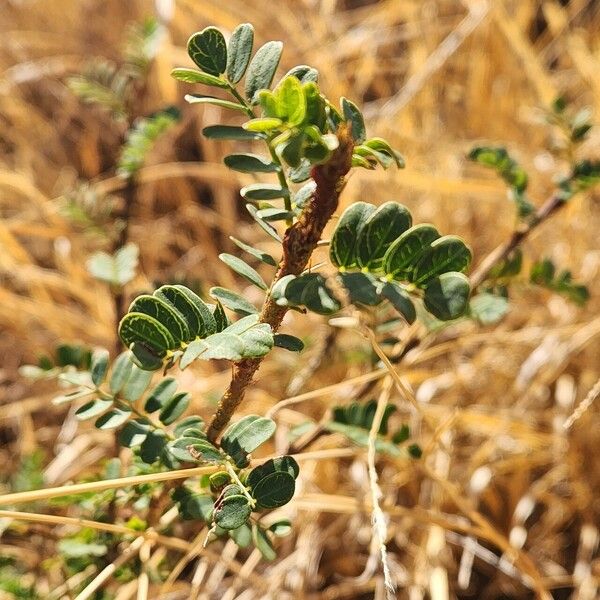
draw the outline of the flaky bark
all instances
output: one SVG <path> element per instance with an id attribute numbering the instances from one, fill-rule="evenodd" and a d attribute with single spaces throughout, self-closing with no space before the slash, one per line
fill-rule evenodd
<path id="1" fill-rule="evenodd" d="M 339 145 L 327 162 L 314 168 L 311 174 L 317 186 L 313 196 L 296 223 L 286 231 L 283 242 L 283 255 L 274 282 L 287 275 L 300 275 L 306 267 L 326 225 L 337 208 L 339 196 L 344 184 L 344 178 L 350 169 L 353 143 L 348 127 L 344 125 L 338 131 Z M 229 386 L 219 402 L 216 412 L 208 429 L 208 437 L 213 443 L 224 428 L 243 399 L 246 390 L 264 358 L 242 359 L 234 364 L 232 378 Z M 278 330 L 287 311 L 287 307 L 279 306 L 268 292 L 260 316 L 260 322 L 269 324 L 274 332 Z"/>

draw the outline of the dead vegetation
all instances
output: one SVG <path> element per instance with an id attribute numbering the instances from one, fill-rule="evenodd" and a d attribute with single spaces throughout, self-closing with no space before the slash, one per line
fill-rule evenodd
<path id="1" fill-rule="evenodd" d="M 304 356 L 275 354 L 266 361 L 241 410 L 275 415 L 285 431 L 311 418 L 318 422 L 333 404 L 388 394 L 425 452 L 421 461 L 378 459 L 377 466 L 389 566 L 399 598 L 567 598 L 593 600 L 600 593 L 599 416 L 594 400 L 600 375 L 598 195 L 580 194 L 556 217 L 536 230 L 523 247 L 526 262 L 548 255 L 590 287 L 591 298 L 584 309 L 522 280 L 512 287 L 510 314 L 497 326 L 485 328 L 465 322 L 428 337 L 390 370 L 378 364 L 368 339 L 348 330 L 331 337 L 323 318 L 287 316 L 289 329 L 308 343 Z M 127 288 L 132 296 L 163 281 L 190 280 L 203 290 L 218 282 L 241 286 L 217 259 L 232 233 L 270 250 L 241 210 L 237 190 L 250 180 L 220 164 L 221 149 L 201 137 L 200 128 L 218 121 L 216 108 L 184 106 L 182 88 L 168 75 L 172 67 L 188 63 L 184 45 L 189 33 L 211 23 L 228 32 L 241 21 L 252 21 L 260 38 L 286 41 L 281 72 L 303 62 L 319 69 L 327 96 L 347 95 L 365 107 L 370 133 L 384 136 L 407 157 L 406 170 L 353 174 L 342 196 L 341 207 L 360 199 L 400 200 L 418 219 L 460 234 L 472 245 L 476 264 L 511 232 L 516 223 L 502 183 L 464 160 L 469 147 L 483 141 L 505 144 L 531 174 L 530 193 L 538 206 L 552 193 L 552 177 L 564 167 L 547 151 L 553 140 L 541 112 L 559 93 L 600 113 L 600 4 L 592 0 L 409 0 L 353 1 L 177 0 L 147 87 L 135 110 L 141 115 L 173 103 L 183 110 L 182 122 L 160 141 L 140 174 L 128 234 L 140 249 L 141 273 Z M 122 186 L 113 169 L 125 127 L 101 110 L 79 103 L 64 82 L 96 55 L 117 61 L 126 25 L 154 12 L 153 2 L 7 1 L 0 14 L 0 421 L 2 492 L 60 486 L 102 477 L 104 459 L 116 456 L 113 435 L 76 424 L 71 410 L 51 405 L 55 383 L 29 385 L 16 371 L 64 341 L 115 348 L 114 302 L 107 286 L 90 278 L 84 262 L 94 250 L 111 248 L 111 235 L 85 228 L 65 215 L 65 204 L 88 202 L 94 210 L 123 201 Z M 87 520 L 80 506 L 38 501 L 25 507 L 37 517 L 0 511 L 0 560 L 30 579 L 37 595 L 19 596 L 0 591 L 0 598 L 266 598 L 385 598 L 379 548 L 373 537 L 367 453 L 337 435 L 317 436 L 303 444 L 300 489 L 285 513 L 293 516 L 294 532 L 278 545 L 279 558 L 271 564 L 229 542 L 202 548 L 203 532 L 191 522 L 168 524 L 174 516 L 160 501 L 148 524 L 161 533 L 124 542 L 119 553 L 74 575 L 59 567 L 57 541 L 84 526 L 121 534 L 133 509 L 120 507 L 112 523 Z M 178 373 L 182 388 L 193 392 L 193 411 L 209 417 L 231 374 L 223 363 Z M 600 132 L 594 130 L 584 150 L 590 155 L 600 155 Z M 113 595 L 76 595 L 90 581 Z M 138 569 L 130 579 L 114 577 L 130 562 Z M 289 441 L 279 435 L 272 451 L 284 451 Z M 156 2 L 167 13 L 171 2 Z"/>

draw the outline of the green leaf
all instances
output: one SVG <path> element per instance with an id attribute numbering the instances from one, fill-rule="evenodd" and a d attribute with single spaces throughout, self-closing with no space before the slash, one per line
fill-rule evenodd
<path id="1" fill-rule="evenodd" d="M 168 450 L 174 457 L 181 461 L 187 462 L 214 463 L 223 463 L 224 457 L 217 448 L 205 439 L 189 436 L 184 436 L 168 444 Z"/>
<path id="2" fill-rule="evenodd" d="M 136 297 L 129 307 L 128 313 L 142 313 L 155 319 L 166 328 L 176 342 L 187 341 L 191 338 L 189 329 L 185 320 L 174 307 L 170 302 L 165 302 L 158 296 L 144 294 Z"/>
<path id="3" fill-rule="evenodd" d="M 239 314 L 246 315 L 258 313 L 258 309 L 243 297 L 232 291 L 221 287 L 212 287 L 209 292 L 210 296 L 221 303 L 222 305 Z"/>
<path id="4" fill-rule="evenodd" d="M 138 260 L 139 250 L 135 244 L 130 243 L 118 250 L 112 255 L 102 252 L 97 252 L 87 261 L 86 265 L 89 272 L 95 278 L 115 286 L 123 286 L 132 280 L 135 276 Z"/>
<path id="5" fill-rule="evenodd" d="M 129 352 L 123 352 L 117 357 L 113 363 L 111 376 L 109 382 L 109 387 L 111 394 L 115 395 L 120 392 L 132 372 L 134 365 L 131 361 Z"/>
<path id="6" fill-rule="evenodd" d="M 108 548 L 105 544 L 91 543 L 87 543 L 77 539 L 70 539 L 63 539 L 58 542 L 58 549 L 61 554 L 66 557 L 72 558 L 101 557 L 107 553 Z"/>
<path id="7" fill-rule="evenodd" d="M 87 388 L 78 388 L 70 392 L 53 397 L 51 401 L 53 405 L 59 405 L 65 403 L 94 394 L 95 392 L 94 390 Z"/>
<path id="8" fill-rule="evenodd" d="M 400 444 L 408 440 L 410 436 L 410 430 L 409 425 L 403 424 L 399 430 L 393 435 L 392 440 L 394 444 Z"/>
<path id="9" fill-rule="evenodd" d="M 244 548 L 248 547 L 252 541 L 252 530 L 246 523 L 240 527 L 236 529 L 229 531 L 229 535 L 235 542 L 239 547 Z"/>
<path id="10" fill-rule="evenodd" d="M 158 458 L 163 450 L 166 446 L 167 442 L 165 434 L 162 430 L 154 430 L 149 432 L 140 447 L 140 458 L 147 464 L 153 464 Z"/>
<path id="11" fill-rule="evenodd" d="M 150 371 L 144 370 L 135 365 L 133 365 L 128 378 L 123 388 L 121 393 L 124 399 L 129 402 L 134 402 L 139 399 L 151 381 L 153 373 Z"/>
<path id="12" fill-rule="evenodd" d="M 508 299 L 502 296 L 486 293 L 481 293 L 470 299 L 469 307 L 471 315 L 483 325 L 490 325 L 496 323 L 502 319 L 508 311 L 509 307 Z"/>
<path id="13" fill-rule="evenodd" d="M 513 188 L 517 192 L 521 194 L 526 190 L 528 183 L 528 175 L 508 153 L 505 148 L 489 147 L 476 147 L 469 153 L 468 158 L 485 166 L 495 169 L 505 182 Z"/>
<path id="14" fill-rule="evenodd" d="M 243 357 L 244 346 L 243 341 L 234 335 L 227 333 L 227 329 L 221 332 L 208 337 L 205 341 L 207 348 L 199 357 L 206 360 L 213 359 L 221 359 L 234 361 L 239 360 Z"/>
<path id="15" fill-rule="evenodd" d="M 302 85 L 296 77 L 287 77 L 279 84 L 274 93 L 276 98 L 278 116 L 285 121 L 291 126 L 298 126 L 303 122 L 306 114 L 306 101 Z"/>
<path id="16" fill-rule="evenodd" d="M 95 422 L 95 427 L 104 430 L 113 429 L 121 426 L 128 420 L 132 413 L 132 410 L 125 410 L 114 408 L 99 417 Z"/>
<path id="17" fill-rule="evenodd" d="M 340 279 L 342 283 L 347 290 L 351 301 L 354 303 L 362 304 L 368 306 L 375 306 L 381 303 L 382 299 L 379 293 L 379 283 L 372 275 L 363 273 L 346 273 L 340 273 Z"/>
<path id="18" fill-rule="evenodd" d="M 342 97 L 340 101 L 342 111 L 344 119 L 350 122 L 352 136 L 356 142 L 360 144 L 364 142 L 366 138 L 366 130 L 363 116 L 357 106 L 352 102 L 344 97 Z"/>
<path id="19" fill-rule="evenodd" d="M 281 237 L 274 228 L 263 220 L 257 215 L 258 209 L 251 204 L 246 204 L 246 209 L 262 229 L 271 237 L 280 243 L 283 241 Z"/>
<path id="20" fill-rule="evenodd" d="M 277 108 L 277 102 L 275 94 L 268 89 L 264 89 L 259 91 L 256 96 L 257 102 L 260 106 L 262 108 L 263 116 L 269 118 L 279 118 L 279 112 Z"/>
<path id="21" fill-rule="evenodd" d="M 266 158 L 253 154 L 244 153 L 242 154 L 235 154 L 229 155 L 224 158 L 224 162 L 227 167 L 233 170 L 245 173 L 252 173 L 256 172 L 267 173 L 274 173 L 279 171 L 280 167 L 275 163 Z"/>
<path id="22" fill-rule="evenodd" d="M 197 83 L 222 88 L 227 88 L 228 86 L 227 82 L 220 78 L 210 74 L 197 71 L 197 70 L 186 68 L 176 68 L 171 71 L 171 76 L 176 79 L 183 82 L 195 84 Z"/>
<path id="23" fill-rule="evenodd" d="M 284 75 L 283 79 L 290 77 L 294 77 L 298 79 L 301 83 L 310 83 L 308 82 L 317 83 L 318 81 L 318 71 L 314 68 L 307 65 L 299 65 L 294 67 Z"/>
<path id="24" fill-rule="evenodd" d="M 86 420 L 97 416 L 112 407 L 114 401 L 110 400 L 105 400 L 97 399 L 88 402 L 75 411 L 75 417 L 79 420 Z"/>
<path id="25" fill-rule="evenodd" d="M 262 139 L 263 136 L 255 132 L 246 130 L 243 127 L 227 125 L 214 125 L 205 127 L 202 131 L 203 135 L 209 139 L 242 141 Z"/>
<path id="26" fill-rule="evenodd" d="M 187 287 L 180 285 L 164 285 L 154 292 L 154 295 L 174 309 L 187 326 L 188 332 L 188 336 L 185 341 L 198 337 L 203 337 L 212 333 L 216 332 L 216 324 L 215 319 L 209 307 L 200 297 Z"/>
<path id="27" fill-rule="evenodd" d="M 202 430 L 205 425 L 204 421 L 200 416 L 193 415 L 183 419 L 175 426 L 174 431 L 175 436 L 181 436 L 186 429 L 196 428 Z"/>
<path id="28" fill-rule="evenodd" d="M 196 94 L 188 94 L 184 96 L 185 101 L 191 104 L 208 104 L 217 106 L 228 109 L 239 111 L 245 114 L 246 111 L 244 106 L 235 102 L 226 100 L 211 96 Z"/>
<path id="29" fill-rule="evenodd" d="M 132 447 L 141 445 L 145 440 L 149 430 L 149 426 L 141 423 L 137 420 L 133 420 L 126 423 L 124 427 L 120 431 L 118 435 L 118 441 L 121 446 L 132 448 Z"/>
<path id="30" fill-rule="evenodd" d="M 295 213 L 291 211 L 286 211 L 285 209 L 272 207 L 273 208 L 269 208 L 261 209 L 256 213 L 260 218 L 267 222 L 278 221 L 290 220 L 295 217 Z"/>
<path id="31" fill-rule="evenodd" d="M 266 117 L 264 118 L 258 118 L 252 119 L 243 124 L 243 129 L 252 132 L 268 132 L 274 129 L 278 129 L 283 123 L 282 119 L 271 117 Z"/>
<path id="32" fill-rule="evenodd" d="M 90 371 L 93 384 L 98 387 L 103 383 L 108 369 L 109 359 L 109 352 L 105 349 L 98 349 L 93 352 Z"/>
<path id="33" fill-rule="evenodd" d="M 387 275 L 399 280 L 403 280 L 408 279 L 414 267 L 423 254 L 429 250 L 432 243 L 440 237 L 439 233 L 432 225 L 426 224 L 419 224 L 407 230 L 389 246 L 384 256 L 383 263 L 383 270 Z"/>
<path id="34" fill-rule="evenodd" d="M 264 530 L 257 524 L 253 524 L 253 528 L 252 530 L 254 543 L 256 547 L 260 552 L 264 559 L 268 561 L 273 561 L 276 557 L 276 553 L 272 544 L 265 530 Z"/>
<path id="35" fill-rule="evenodd" d="M 521 249 L 517 248 L 507 256 L 507 258 L 499 262 L 490 272 L 489 279 L 494 279 L 498 278 L 511 277 L 518 275 L 521 271 L 523 262 L 523 255 Z"/>
<path id="36" fill-rule="evenodd" d="M 239 24 L 233 32 L 229 41 L 228 54 L 226 69 L 227 78 L 231 83 L 236 84 L 241 80 L 245 73 L 250 60 L 254 39 L 254 28 L 250 23 Z"/>
<path id="37" fill-rule="evenodd" d="M 303 159 L 298 167 L 290 169 L 289 174 L 289 179 L 294 183 L 301 183 L 307 180 L 311 177 L 312 168 L 312 164 L 307 160 Z"/>
<path id="38" fill-rule="evenodd" d="M 341 307 L 339 302 L 328 287 L 323 276 L 317 273 L 307 273 L 297 277 L 291 276 L 288 278 L 282 278 L 272 290 L 272 296 L 279 305 L 305 306 L 310 310 L 319 314 L 328 315 L 338 311 Z"/>
<path id="39" fill-rule="evenodd" d="M 211 26 L 206 28 L 200 32 L 193 34 L 189 39 L 187 45 L 188 54 L 199 68 L 208 73 L 215 76 L 222 75 L 225 71 L 227 66 L 228 58 L 226 43 L 223 34 L 216 28 Z"/>
<path id="40" fill-rule="evenodd" d="M 228 530 L 237 529 L 246 523 L 252 511 L 251 507 L 246 497 L 240 494 L 236 494 L 224 498 L 221 502 L 216 504 L 213 515 L 213 519 L 216 524 L 223 529 Z"/>
<path id="41" fill-rule="evenodd" d="M 312 179 L 293 195 L 293 203 L 296 208 L 302 209 L 310 200 L 313 197 L 316 190 L 316 183 Z"/>
<path id="42" fill-rule="evenodd" d="M 375 150 L 363 144 L 359 146 L 355 146 L 353 156 L 357 158 L 360 157 L 364 158 L 373 166 L 379 163 L 384 169 L 388 169 L 394 161 L 392 157 L 386 153 Z M 362 161 L 356 161 L 362 163 L 356 166 L 362 166 L 366 167 Z"/>
<path id="43" fill-rule="evenodd" d="M 360 230 L 357 243 L 357 261 L 359 266 L 375 271 L 380 270 L 383 264 L 383 259 L 389 246 L 407 230 L 412 226 L 412 218 L 407 208 L 396 202 L 386 202 L 371 213 Z"/>
<path id="44" fill-rule="evenodd" d="M 230 425 L 224 434 L 221 440 L 221 447 L 234 461 L 238 467 L 244 467 L 248 464 L 247 455 L 271 438 L 275 431 L 276 425 L 271 419 L 254 415 L 248 415 L 239 421 Z"/>
<path id="45" fill-rule="evenodd" d="M 370 431 L 377 409 L 377 403 L 374 399 L 367 402 L 353 402 L 348 405 L 334 407 L 333 411 L 334 421 L 337 423 L 347 424 L 362 428 L 368 432 Z M 387 404 L 382 417 L 378 433 L 382 434 L 386 434 L 388 429 L 388 422 L 390 415 L 394 413 L 397 408 L 392 404 Z"/>
<path id="46" fill-rule="evenodd" d="M 462 239 L 456 236 L 443 236 L 432 243 L 430 247 L 420 259 L 415 266 L 412 276 L 412 281 L 419 286 L 427 285 L 432 279 L 444 273 L 456 271 L 461 272 L 467 269 L 471 261 L 472 256 L 471 252 Z"/>
<path id="47" fill-rule="evenodd" d="M 245 93 L 246 97 L 249 101 L 254 103 L 256 94 L 260 90 L 269 88 L 279 63 L 283 47 L 282 41 L 270 41 L 259 48 L 249 65 L 246 78 L 245 87 Z"/>
<path id="48" fill-rule="evenodd" d="M 267 461 L 251 470 L 246 481 L 247 486 L 252 489 L 263 479 L 274 473 L 283 472 L 290 475 L 294 479 L 296 479 L 299 473 L 299 466 L 296 460 L 291 456 L 286 455 L 267 460 Z"/>
<path id="49" fill-rule="evenodd" d="M 353 154 L 351 163 L 352 167 L 355 167 L 369 169 L 374 169 L 373 164 L 369 160 L 364 157 L 357 154 Z"/>
<path id="50" fill-rule="evenodd" d="M 389 300 L 392 305 L 406 320 L 411 325 L 416 319 L 416 312 L 415 307 L 409 295 L 401 288 L 396 284 L 392 282 L 388 282 L 383 285 L 381 292 L 382 296 Z"/>
<path id="51" fill-rule="evenodd" d="M 144 410 L 148 413 L 152 413 L 160 409 L 170 400 L 177 389 L 177 382 L 171 377 L 167 377 L 160 382 L 150 393 L 146 400 L 144 407 Z"/>
<path id="52" fill-rule="evenodd" d="M 445 321 L 455 319 L 463 315 L 468 305 L 470 290 L 469 280 L 464 274 L 457 272 L 448 272 L 440 275 L 429 282 L 425 290 L 424 301 L 425 306 L 429 312 L 439 319 Z"/>
<path id="53" fill-rule="evenodd" d="M 269 200 L 281 198 L 285 198 L 289 196 L 289 190 L 284 188 L 277 184 L 261 183 L 256 184 L 250 184 L 243 187 L 240 191 L 240 195 L 247 200 L 257 201 L 258 200 Z"/>
<path id="54" fill-rule="evenodd" d="M 354 425 L 335 422 L 331 422 L 325 425 L 327 430 L 343 434 L 347 438 L 354 443 L 360 446 L 367 447 L 369 442 L 369 431 L 365 428 Z M 380 436 L 378 436 L 375 443 L 375 447 L 376 451 L 386 453 L 397 457 L 402 455 L 401 451 L 392 443 Z"/>
<path id="55" fill-rule="evenodd" d="M 397 168 L 405 168 L 405 161 L 401 154 L 392 148 L 387 141 L 381 138 L 375 137 L 364 142 L 364 146 L 376 151 L 376 152 L 385 154 L 392 158 L 396 164 Z"/>
<path id="56" fill-rule="evenodd" d="M 176 347 L 176 343 L 173 337 L 167 328 L 153 317 L 141 313 L 129 312 L 121 321 L 119 327 L 119 335 L 124 344 L 129 347 L 132 343 L 140 343 L 144 346 L 154 351 L 160 356 L 164 356 L 167 350 Z"/>
<path id="57" fill-rule="evenodd" d="M 290 534 L 292 530 L 291 522 L 287 519 L 281 519 L 269 525 L 269 531 L 271 531 L 275 536 L 280 537 L 284 537 Z"/>
<path id="58" fill-rule="evenodd" d="M 357 202 L 352 204 L 344 211 L 339 220 L 331 239 L 330 246 L 330 260 L 337 267 L 341 269 L 351 268 L 357 266 L 356 245 L 361 231 L 371 214 L 375 211 L 375 207 L 371 204 L 363 202 Z"/>
<path id="59" fill-rule="evenodd" d="M 208 337 L 204 340 L 196 340 L 189 345 L 181 358 L 180 366 L 183 370 L 192 362 L 198 358 L 206 360 L 213 359 L 223 359 L 235 361 L 244 358 L 252 358 L 264 356 L 273 346 L 273 337 L 270 325 L 258 322 L 258 315 L 254 314 L 246 317 L 228 327 L 221 332 Z"/>
<path id="60" fill-rule="evenodd" d="M 271 509 L 280 507 L 288 503 L 294 495 L 295 489 L 295 482 L 294 477 L 285 472 L 277 472 L 269 475 L 260 480 L 252 489 L 252 496 L 257 500 L 257 508 L 264 509 Z"/>
<path id="61" fill-rule="evenodd" d="M 190 400 L 190 394 L 186 392 L 181 392 L 176 394 L 169 400 L 165 404 L 159 414 L 159 420 L 165 425 L 170 425 L 180 417 L 185 411 L 188 408 Z"/>
<path id="62" fill-rule="evenodd" d="M 225 312 L 224 308 L 218 300 L 213 311 L 213 316 L 215 320 L 216 326 L 216 332 L 220 332 L 229 326 L 230 323 Z"/>
<path id="63" fill-rule="evenodd" d="M 233 255 L 225 253 L 219 255 L 220 260 L 245 279 L 259 288 L 266 291 L 268 289 L 266 284 L 263 279 L 256 270 L 239 258 Z"/>
<path id="64" fill-rule="evenodd" d="M 274 345 L 281 348 L 294 352 L 301 352 L 304 348 L 304 343 L 298 338 L 294 336 L 287 334 L 274 334 Z"/>
<path id="65" fill-rule="evenodd" d="M 126 135 L 126 140 L 121 150 L 117 165 L 117 173 L 126 179 L 136 174 L 144 164 L 147 156 L 158 139 L 180 119 L 180 113 L 176 106 L 153 113 L 149 116 L 136 119 Z"/>
<path id="66" fill-rule="evenodd" d="M 237 239 L 232 236 L 229 236 L 229 239 L 233 241 L 239 248 L 245 251 L 262 262 L 271 266 L 277 266 L 277 263 L 274 258 L 270 255 L 258 249 L 252 247 Z"/>
<path id="67" fill-rule="evenodd" d="M 306 137 L 303 132 L 293 136 L 288 140 L 277 147 L 277 150 L 280 154 L 282 159 L 291 167 L 296 168 L 300 166 L 306 138 Z"/>
<path id="68" fill-rule="evenodd" d="M 201 520 L 207 523 L 211 521 L 213 509 L 213 500 L 211 496 L 207 494 L 200 494 L 194 493 L 183 485 L 174 491 L 172 495 L 173 501 L 179 504 L 179 511 L 183 519 L 188 520 Z"/>
<path id="69" fill-rule="evenodd" d="M 162 350 L 158 351 L 148 346 L 142 342 L 135 342 L 130 345 L 131 353 L 131 359 L 133 363 L 142 369 L 149 371 L 155 371 L 163 366 L 163 359 L 166 353 L 166 352 Z"/>
<path id="70" fill-rule="evenodd" d="M 315 126 L 319 131 L 324 133 L 328 130 L 327 127 L 326 101 L 320 93 L 317 83 L 311 82 L 307 82 L 302 85 L 306 101 L 306 112 L 305 123 Z"/>

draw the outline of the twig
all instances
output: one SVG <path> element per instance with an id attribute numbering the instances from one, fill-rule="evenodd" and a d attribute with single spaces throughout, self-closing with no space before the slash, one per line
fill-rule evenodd
<path id="1" fill-rule="evenodd" d="M 160 535 L 151 529 L 143 531 L 137 531 L 121 525 L 71 517 L 4 510 L 0 510 L 0 518 L 30 522 L 45 523 L 60 525 L 69 525 L 84 528 L 89 528 L 115 534 L 132 536 L 143 539 L 151 539 L 164 546 L 179 551 L 187 551 L 189 547 L 189 543 L 179 538 Z"/>
<path id="2" fill-rule="evenodd" d="M 531 233 L 535 229 L 566 203 L 560 196 L 556 195 L 549 198 L 536 212 L 533 218 L 529 224 L 524 224 L 515 230 L 509 239 L 498 246 L 486 256 L 471 276 L 470 281 L 472 289 L 476 289 L 487 277 L 493 268 L 500 262 L 508 257 L 510 253 L 518 247 Z"/>
<path id="3" fill-rule="evenodd" d="M 314 167 L 312 174 L 316 184 L 314 195 L 296 223 L 287 229 L 283 242 L 283 255 L 274 282 L 287 275 L 299 275 L 306 267 L 327 223 L 337 208 L 339 196 L 343 187 L 344 179 L 351 166 L 351 157 L 353 142 L 347 125 L 342 125 L 337 133 L 339 145 L 327 163 Z M 240 360 L 234 365 L 232 378 L 228 388 L 220 400 L 207 432 L 208 439 L 214 442 L 230 420 L 234 412 L 243 399 L 246 390 L 263 359 L 258 358 Z M 278 305 L 268 292 L 260 316 L 260 322 L 269 324 L 273 331 L 277 331 L 287 311 L 287 307 Z"/>
<path id="4" fill-rule="evenodd" d="M 587 411 L 595 400 L 600 394 L 600 378 L 599 378 L 583 400 L 563 424 L 563 428 L 566 430 L 570 429 L 575 422 Z"/>
<path id="5" fill-rule="evenodd" d="M 383 495 L 378 483 L 378 476 L 375 463 L 376 457 L 376 444 L 383 416 L 390 396 L 391 378 L 388 377 L 384 382 L 383 388 L 378 398 L 376 410 L 369 433 L 368 442 L 367 460 L 372 507 L 372 517 L 373 529 L 379 548 L 384 577 L 384 581 L 388 600 L 394 597 L 394 586 L 387 557 L 387 549 L 386 545 L 387 533 L 386 519 L 379 502 Z"/>
<path id="6" fill-rule="evenodd" d="M 136 556 L 146 541 L 142 536 L 135 540 L 121 553 L 117 559 L 105 567 L 77 596 L 74 600 L 86 600 L 96 593 L 120 567 Z"/>
<path id="7" fill-rule="evenodd" d="M 198 467 L 167 472 L 127 477 L 86 483 L 7 494 L 0 496 L 0 505 L 7 506 L 89 492 L 95 492 L 149 483 L 153 483 L 211 474 L 219 470 L 219 466 L 211 466 L 207 467 Z"/>

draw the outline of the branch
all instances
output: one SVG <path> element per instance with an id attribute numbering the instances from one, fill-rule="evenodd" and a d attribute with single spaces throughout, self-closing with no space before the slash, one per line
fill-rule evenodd
<path id="1" fill-rule="evenodd" d="M 345 175 L 350 171 L 353 142 L 348 127 L 344 125 L 338 131 L 339 146 L 326 163 L 315 167 L 311 173 L 316 185 L 314 195 L 296 223 L 286 230 L 283 242 L 283 254 L 273 284 L 286 275 L 300 275 L 306 267 L 326 225 L 337 208 L 339 196 L 343 187 Z M 242 359 L 234 364 L 232 379 L 228 388 L 219 402 L 216 412 L 208 429 L 208 439 L 214 442 L 230 420 L 234 412 L 243 399 L 246 390 L 264 358 Z M 269 324 L 274 332 L 278 330 L 286 313 L 289 308 L 277 305 L 268 292 L 260 316 L 260 322 Z"/>
<path id="2" fill-rule="evenodd" d="M 486 256 L 471 276 L 470 281 L 472 289 L 475 290 L 487 277 L 492 269 L 503 260 L 525 240 L 531 233 L 538 226 L 565 204 L 565 200 L 559 196 L 556 195 L 549 198 L 536 212 L 532 221 L 528 224 L 524 224 L 515 230 L 509 239 L 498 246 Z"/>

